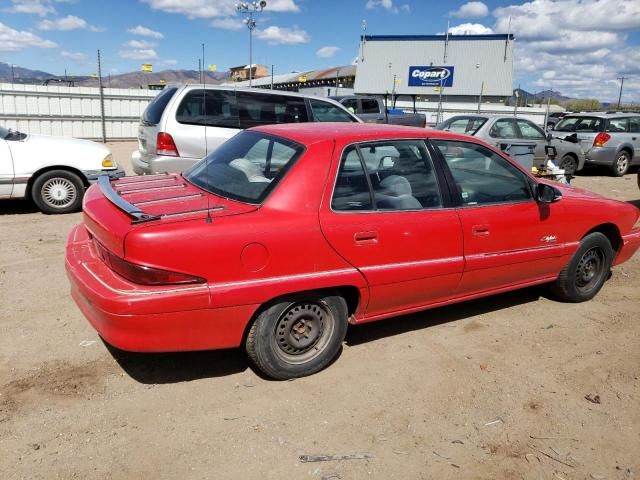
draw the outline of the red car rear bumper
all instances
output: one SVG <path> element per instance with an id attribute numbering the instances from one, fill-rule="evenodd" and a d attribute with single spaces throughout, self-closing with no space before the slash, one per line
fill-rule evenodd
<path id="1" fill-rule="evenodd" d="M 71 285 L 71 294 L 79 308 L 103 339 L 115 347 L 128 351 L 153 352 L 181 351 L 232 348 L 241 344 L 245 328 L 259 305 L 246 305 L 222 308 L 209 308 L 209 290 L 207 285 L 148 287 L 130 283 L 113 272 L 97 257 L 92 241 L 84 226 L 78 225 L 71 232 L 67 241 L 65 266 Z"/>
<path id="2" fill-rule="evenodd" d="M 631 258 L 640 247 L 640 230 L 635 230 L 630 234 L 622 237 L 622 245 L 615 259 L 614 264 L 619 264 L 624 262 Z"/>

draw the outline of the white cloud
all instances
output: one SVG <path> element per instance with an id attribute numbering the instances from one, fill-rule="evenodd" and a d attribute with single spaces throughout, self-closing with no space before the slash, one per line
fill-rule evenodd
<path id="1" fill-rule="evenodd" d="M 214 2 L 210 0 L 141 0 L 153 9 L 171 13 L 183 14 L 191 18 L 205 18 L 228 17 L 233 16 L 237 14 L 236 7 L 237 0 L 218 0 Z M 294 0 L 269 0 L 264 12 L 299 12 L 300 9 Z"/>
<path id="2" fill-rule="evenodd" d="M 144 36 L 161 39 L 165 37 L 163 34 L 141 25 L 137 25 L 136 27 L 128 29 L 127 32 L 134 35 Z"/>
<path id="3" fill-rule="evenodd" d="M 69 16 L 59 18 L 54 20 L 50 20 L 46 19 L 41 21 L 37 24 L 38 29 L 45 31 L 67 31 L 79 29 L 83 29 L 95 32 L 103 30 L 90 24 L 89 24 L 82 18 L 72 15 L 67 15 Z"/>
<path id="4" fill-rule="evenodd" d="M 455 26 L 449 28 L 449 33 L 456 35 L 473 35 L 492 34 L 493 30 L 489 27 L 487 27 L 481 24 L 473 23 L 465 23 Z"/>
<path id="5" fill-rule="evenodd" d="M 233 18 L 230 17 L 226 18 L 216 19 L 210 22 L 213 27 L 228 30 L 238 30 L 243 28 L 244 26 L 242 19 L 238 18 Z"/>
<path id="6" fill-rule="evenodd" d="M 129 41 L 124 44 L 124 46 L 134 49 L 146 49 L 154 47 L 158 44 L 155 42 L 148 41 L 144 40 L 139 40 L 135 39 Z"/>
<path id="7" fill-rule="evenodd" d="M 84 61 L 88 58 L 86 54 L 79 52 L 75 52 L 61 51 L 60 55 L 65 58 L 76 61 Z"/>
<path id="8" fill-rule="evenodd" d="M 160 62 L 164 65 L 172 66 L 177 64 L 177 60 L 175 59 L 167 59 Z"/>
<path id="9" fill-rule="evenodd" d="M 256 37 L 267 42 L 272 45 L 281 44 L 297 44 L 308 43 L 310 40 L 308 33 L 295 27 L 292 29 L 284 27 L 270 26 L 263 30 L 256 30 Z"/>
<path id="10" fill-rule="evenodd" d="M 487 16 L 489 12 L 487 5 L 482 2 L 478 1 L 472 1 L 464 4 L 456 11 L 450 13 L 452 16 L 460 18 L 478 18 Z"/>
<path id="11" fill-rule="evenodd" d="M 13 13 L 17 13 L 34 14 L 43 17 L 50 13 L 54 13 L 55 9 L 52 4 L 53 2 L 49 0 L 12 0 L 13 5 L 5 10 L 6 12 Z"/>
<path id="12" fill-rule="evenodd" d="M 331 46 L 324 46 L 316 51 L 316 55 L 321 58 L 329 58 L 334 56 L 340 49 L 339 47 Z"/>
<path id="13" fill-rule="evenodd" d="M 366 8 L 371 10 L 381 8 L 387 11 L 387 12 L 396 14 L 401 11 L 405 13 L 410 13 L 410 7 L 408 4 L 404 4 L 398 7 L 393 4 L 393 0 L 368 0 L 366 4 Z"/>
<path id="14" fill-rule="evenodd" d="M 56 48 L 57 44 L 49 40 L 44 39 L 27 31 L 18 31 L 0 22 L 0 51 L 19 51 L 29 47 L 48 48 Z"/>
<path id="15" fill-rule="evenodd" d="M 124 59 L 137 60 L 152 60 L 158 58 L 156 51 L 152 49 L 133 49 L 131 50 L 119 51 L 119 56 Z"/>

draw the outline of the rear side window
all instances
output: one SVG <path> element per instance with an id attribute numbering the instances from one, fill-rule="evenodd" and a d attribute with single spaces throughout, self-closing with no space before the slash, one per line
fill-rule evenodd
<path id="1" fill-rule="evenodd" d="M 318 122 L 355 122 L 357 121 L 342 108 L 336 105 L 326 102 L 313 99 L 309 101 L 313 116 L 313 121 Z"/>
<path id="2" fill-rule="evenodd" d="M 640 117 L 634 117 L 629 119 L 629 132 L 635 133 L 639 133 L 640 131 Z"/>
<path id="3" fill-rule="evenodd" d="M 380 110 L 379 105 L 377 101 L 373 99 L 362 99 L 361 101 L 362 109 L 362 113 L 367 114 L 373 114 L 380 113 Z"/>
<path id="4" fill-rule="evenodd" d="M 580 132 L 591 133 L 604 131 L 604 119 L 597 117 L 566 117 L 558 123 L 555 128 L 556 131 L 571 132 Z"/>
<path id="5" fill-rule="evenodd" d="M 608 132 L 626 132 L 628 128 L 628 124 L 629 118 L 612 118 L 607 121 L 607 125 L 606 130 Z"/>
<path id="6" fill-rule="evenodd" d="M 239 92 L 237 96 L 238 100 L 238 111 L 240 123 L 240 128 L 249 128 L 262 125 L 281 123 L 299 123 L 308 121 L 304 99 L 281 95 L 261 94 Z"/>
<path id="7" fill-rule="evenodd" d="M 161 91 L 148 105 L 144 111 L 142 118 L 144 124 L 149 126 L 158 124 L 167 105 L 177 90 L 177 87 L 170 87 Z"/>
<path id="8" fill-rule="evenodd" d="M 462 134 L 473 135 L 486 123 L 487 119 L 480 117 L 464 117 L 460 118 L 453 118 L 444 122 L 436 128 L 443 130 L 449 131 Z"/>
<path id="9" fill-rule="evenodd" d="M 238 128 L 239 123 L 235 92 L 231 91 L 221 91 L 200 89 L 189 91 L 180 104 L 176 113 L 176 120 L 180 123 L 185 124 L 234 128 Z"/>

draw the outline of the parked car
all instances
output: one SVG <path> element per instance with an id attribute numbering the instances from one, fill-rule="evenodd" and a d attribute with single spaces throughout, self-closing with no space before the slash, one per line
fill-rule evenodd
<path id="1" fill-rule="evenodd" d="M 336 97 L 330 97 L 344 106 L 350 111 L 355 114 L 362 120 L 367 123 L 389 124 L 411 126 L 424 128 L 426 125 L 426 115 L 419 113 L 406 113 L 401 110 L 391 109 L 387 109 L 382 99 L 376 97 L 362 96 L 338 96 Z"/>
<path id="2" fill-rule="evenodd" d="M 138 134 L 139 148 L 132 155 L 133 170 L 138 174 L 148 174 L 183 171 L 191 166 L 225 141 L 244 129 L 267 124 L 318 122 L 361 122 L 358 118 L 339 104 L 330 99 L 297 93 L 257 89 L 194 85 L 169 85 L 149 103 L 142 116 Z"/>
<path id="3" fill-rule="evenodd" d="M 568 113 L 566 112 L 550 112 L 547 117 L 546 126 L 547 130 L 551 129 L 552 130 L 555 125 Z"/>
<path id="4" fill-rule="evenodd" d="M 585 160 L 587 164 L 608 166 L 612 176 L 624 176 L 632 165 L 640 164 L 640 114 L 591 112 L 569 115 L 563 118 L 556 126 L 551 134 L 558 135 L 575 134 L 580 142 L 585 153 Z"/>
<path id="5" fill-rule="evenodd" d="M 241 132 L 183 174 L 131 177 L 112 182 L 105 176 L 85 196 L 83 223 L 71 230 L 66 249 L 66 263 L 73 299 L 100 335 L 119 349 L 144 352 L 200 350 L 243 346 L 259 370 L 272 377 L 283 379 L 312 374 L 327 366 L 339 351 L 349 323 L 363 323 L 538 284 L 549 284 L 555 295 L 567 302 L 583 302 L 595 296 L 609 276 L 610 267 L 628 260 L 640 246 L 640 210 L 629 203 L 606 199 L 589 192 L 535 178 L 499 151 L 471 137 L 434 130 L 381 125 L 305 124 L 264 126 Z"/>
<path id="6" fill-rule="evenodd" d="M 116 178 L 124 175 L 124 171 L 116 165 L 108 148 L 100 143 L 74 138 L 29 134 L 0 127 L 0 199 L 31 198 L 41 211 L 51 214 L 61 214 L 80 210 L 85 189 L 103 173 Z"/>
<path id="7" fill-rule="evenodd" d="M 545 160 L 545 146 L 554 146 L 557 152 L 555 163 L 570 176 L 584 167 L 584 155 L 579 145 L 570 139 L 565 140 L 566 134 L 561 137 L 550 137 L 539 127 L 529 120 L 508 115 L 475 114 L 454 116 L 436 126 L 437 129 L 472 135 L 500 148 L 503 150 L 512 144 L 527 143 L 535 145 L 533 166 L 540 168 Z"/>

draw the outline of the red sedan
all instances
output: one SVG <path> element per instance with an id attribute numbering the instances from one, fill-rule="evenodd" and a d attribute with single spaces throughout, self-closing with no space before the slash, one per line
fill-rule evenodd
<path id="1" fill-rule="evenodd" d="M 66 264 L 74 300 L 105 341 L 124 350 L 148 352 L 217 349 L 244 346 L 254 364 L 267 375 L 282 379 L 309 375 L 325 367 L 339 351 L 349 323 L 363 323 L 533 285 L 546 283 L 559 300 L 574 302 L 588 301 L 603 287 L 612 266 L 628 260 L 640 246 L 639 210 L 630 204 L 604 198 L 586 191 L 537 180 L 500 152 L 473 138 L 432 130 L 357 124 L 271 125 L 241 132 L 183 175 L 134 176 L 111 182 L 106 176 L 87 191 L 84 202 L 84 223 L 74 228 L 67 241 Z"/>

